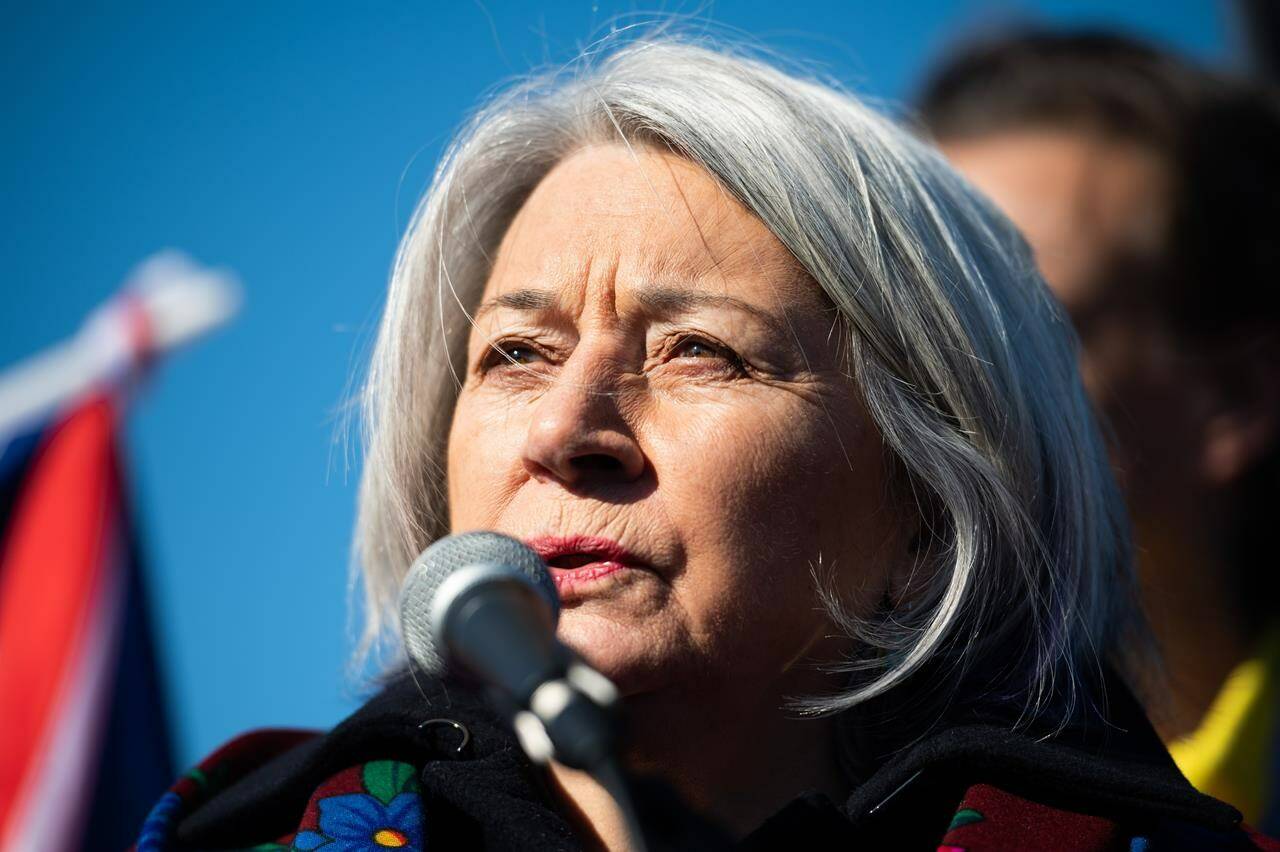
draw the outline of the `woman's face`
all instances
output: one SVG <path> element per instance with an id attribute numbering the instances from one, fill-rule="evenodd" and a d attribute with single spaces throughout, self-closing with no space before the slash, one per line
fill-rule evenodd
<path id="1" fill-rule="evenodd" d="M 828 660 L 841 649 L 815 595 L 814 566 L 836 571 L 854 611 L 866 611 L 882 598 L 899 550 L 901 515 L 890 506 L 883 446 L 836 356 L 836 312 L 775 237 L 699 168 L 669 153 L 608 145 L 585 148 L 560 163 L 538 186 L 512 223 L 498 252 L 470 336 L 467 376 L 457 403 L 447 453 L 452 531 L 492 529 L 529 541 L 548 560 L 563 601 L 560 637 L 630 695 L 675 688 L 716 688 L 718 683 L 812 687 L 820 683 L 804 659 Z"/>

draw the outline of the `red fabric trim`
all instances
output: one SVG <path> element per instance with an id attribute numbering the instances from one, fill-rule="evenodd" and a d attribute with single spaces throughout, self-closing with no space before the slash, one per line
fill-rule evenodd
<path id="1" fill-rule="evenodd" d="M 1113 822 L 1103 818 L 1058 809 L 1020 797 L 991 785 L 979 784 L 967 789 L 959 811 L 973 811 L 963 823 L 949 830 L 941 840 L 940 849 L 962 849 L 968 852 L 984 852 L 988 850 L 1034 849 L 1070 850 L 1074 852 L 1102 852 L 1106 850 L 1128 850 L 1130 838 Z"/>
<path id="2" fill-rule="evenodd" d="M 319 801 L 333 796 L 362 791 L 362 763 L 339 772 L 318 786 L 310 798 L 297 828 L 293 834 L 288 835 L 290 842 L 296 833 L 306 830 L 319 830 Z"/>
<path id="3" fill-rule="evenodd" d="M 230 740 L 205 758 L 191 771 L 175 782 L 171 789 L 189 803 L 203 801 L 212 788 L 219 789 L 223 781 L 240 777 L 262 764 L 308 740 L 319 736 L 320 732 L 314 730 L 286 728 L 268 728 L 249 731 Z"/>

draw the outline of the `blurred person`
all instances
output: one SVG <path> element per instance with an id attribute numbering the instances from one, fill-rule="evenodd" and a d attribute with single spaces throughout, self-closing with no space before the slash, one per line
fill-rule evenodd
<path id="1" fill-rule="evenodd" d="M 628 719 L 620 756 L 633 773 L 655 779 L 676 796 L 639 797 L 654 849 L 1021 848 L 1276 848 L 1240 829 L 1237 810 L 1194 790 L 1180 775 L 1128 688 L 1143 647 L 1123 504 L 1076 365 L 1070 330 L 1017 231 L 927 146 L 848 95 L 736 52 L 666 37 L 603 45 L 565 72 L 516 85 L 485 105 L 450 146 L 399 248 L 367 384 L 368 429 L 357 533 L 370 637 L 402 642 L 396 603 L 409 566 L 424 547 L 449 534 L 491 529 L 528 542 L 547 561 L 561 600 L 560 639 L 618 686 Z M 618 808 L 592 777 L 558 764 L 535 766 L 471 682 L 400 664 L 387 673 L 385 689 L 329 734 L 261 733 L 235 741 L 177 784 L 146 821 L 138 849 L 633 849 Z"/>
<path id="2" fill-rule="evenodd" d="M 1273 525 L 1280 426 L 1280 115 L 1274 95 L 1212 74 L 1153 46 L 1107 32 L 1030 32 L 970 44 L 933 69 L 918 98 L 919 120 L 954 165 L 1004 210 L 1028 238 L 1049 285 L 1070 313 L 1080 335 L 1084 382 L 1111 429 L 1113 458 L 1131 510 L 1144 603 L 1163 654 L 1169 699 L 1154 717 L 1181 768 L 1198 787 L 1241 807 L 1248 819 L 1274 833 L 1280 826 L 1280 646 Z"/>

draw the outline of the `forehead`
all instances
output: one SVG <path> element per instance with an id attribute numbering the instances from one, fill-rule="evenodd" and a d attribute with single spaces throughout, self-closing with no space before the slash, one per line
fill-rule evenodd
<path id="1" fill-rule="evenodd" d="M 774 234 L 700 167 L 676 155 L 648 147 L 611 144 L 586 147 L 564 159 L 539 183 L 511 224 L 501 244 L 485 294 L 493 296 L 508 290 L 531 287 L 564 288 L 607 276 L 618 288 L 656 282 L 692 284 L 764 300 L 808 301 L 818 299 L 817 288 Z"/>

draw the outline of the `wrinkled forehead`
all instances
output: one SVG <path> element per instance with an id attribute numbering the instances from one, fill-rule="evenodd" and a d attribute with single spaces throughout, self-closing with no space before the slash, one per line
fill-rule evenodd
<path id="1" fill-rule="evenodd" d="M 504 235 L 485 292 L 486 299 L 524 288 L 573 291 L 607 278 L 622 301 L 634 287 L 654 284 L 695 286 L 764 304 L 795 307 L 826 304 L 819 289 L 773 233 L 702 168 L 679 156 L 650 147 L 609 144 L 583 148 L 560 162 L 535 188 Z"/>

